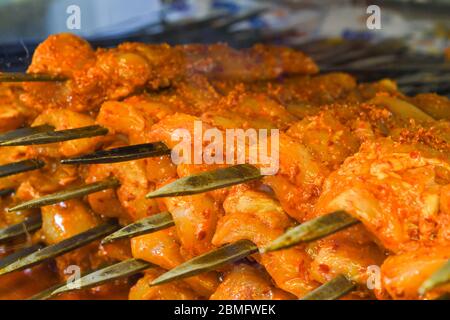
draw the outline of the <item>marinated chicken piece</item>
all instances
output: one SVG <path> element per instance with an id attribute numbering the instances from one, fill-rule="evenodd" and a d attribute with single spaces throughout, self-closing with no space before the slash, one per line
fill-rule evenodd
<path id="1" fill-rule="evenodd" d="M 294 122 L 297 119 L 281 105 L 266 94 L 260 93 L 247 93 L 242 85 L 231 92 L 218 103 L 208 110 L 202 115 L 202 120 L 214 126 L 224 129 L 230 128 L 257 129 L 271 129 L 278 128 L 282 130 L 288 127 L 290 123 Z"/>
<path id="2" fill-rule="evenodd" d="M 325 105 L 343 100 L 350 92 L 356 88 L 356 81 L 352 76 L 342 73 L 332 73 L 328 74 L 309 77 L 297 77 L 289 78 L 280 83 L 269 83 L 268 88 L 268 93 L 279 101 L 286 107 L 288 111 L 299 118 L 315 113 L 317 106 Z"/>
<path id="3" fill-rule="evenodd" d="M 0 100 L 0 132 L 5 132 L 13 130 L 20 127 L 21 125 L 25 123 L 25 118 L 21 112 L 16 107 L 9 105 L 5 104 L 4 102 Z"/>
<path id="4" fill-rule="evenodd" d="M 94 151 L 101 140 L 101 137 L 95 137 L 66 141 L 53 144 L 32 146 L 28 148 L 30 156 L 43 156 L 56 158 L 63 157 L 70 157 L 92 152 Z M 64 130 L 96 125 L 95 122 L 90 116 L 72 111 L 68 110 L 58 109 L 53 110 L 49 109 L 40 114 L 33 122 L 31 126 L 49 125 L 53 126 L 56 130 Z"/>
<path id="5" fill-rule="evenodd" d="M 124 143 L 132 145 L 152 142 L 151 133 L 152 124 L 174 113 L 173 108 L 168 104 L 162 102 L 150 95 L 140 95 L 127 99 L 122 102 L 107 102 L 103 104 L 97 117 L 97 123 L 109 129 L 109 134 L 110 148 L 119 146 Z M 135 187 L 145 187 L 138 195 L 144 196 L 153 183 L 160 183 L 166 179 L 176 177 L 176 166 L 173 165 L 168 156 L 161 156 L 154 158 L 149 158 L 142 160 L 129 163 L 122 163 L 111 165 L 105 165 L 91 166 L 89 176 L 95 171 L 105 171 L 99 175 L 103 177 L 107 176 L 106 172 L 114 172 L 113 175 L 123 175 L 124 179 L 127 175 L 127 169 L 122 169 L 123 166 L 127 166 L 134 167 L 131 172 L 140 172 L 138 178 L 134 181 L 130 180 L 130 184 L 140 183 Z M 118 216 L 122 215 L 122 211 L 115 195 L 113 191 L 108 190 L 90 196 L 91 205 L 95 206 L 97 212 L 101 212 L 107 215 Z M 141 201 L 133 191 L 130 195 L 137 201 Z M 144 202 L 152 205 L 153 201 L 144 201 Z M 124 195 L 121 199 L 126 199 L 130 197 Z M 107 201 L 109 197 L 113 201 Z M 147 174 L 147 180 L 146 178 L 144 172 Z"/>
<path id="6" fill-rule="evenodd" d="M 374 243 L 362 226 L 355 226 L 335 235 L 330 236 L 308 245 L 307 251 L 312 260 L 309 272 L 312 278 L 321 283 L 325 283 L 340 275 L 344 275 L 353 281 L 358 284 L 358 290 L 353 292 L 358 294 L 360 298 L 365 297 L 373 297 L 373 295 L 368 289 L 368 283 L 372 280 L 374 267 L 377 271 L 386 257 L 384 250 Z"/>
<path id="7" fill-rule="evenodd" d="M 450 135 L 450 125 L 448 121 L 435 121 L 415 106 L 409 103 L 403 98 L 395 98 L 384 95 L 380 95 L 364 103 L 355 102 L 351 103 L 337 103 L 316 108 L 316 112 L 304 118 L 299 122 L 293 124 L 286 133 L 306 145 L 313 152 L 315 159 L 329 164 L 330 158 L 344 160 L 337 152 L 350 148 L 347 152 L 348 156 L 357 151 L 361 143 L 367 141 L 389 136 L 395 141 L 403 143 L 420 143 L 442 152 L 450 151 L 449 147 Z M 341 161 L 334 161 L 334 169 L 343 162 Z M 324 151 L 325 145 L 329 145 L 329 150 Z M 346 131 L 346 135 L 341 135 L 342 130 Z M 325 133 L 328 128 L 328 134 Z"/>
<path id="8" fill-rule="evenodd" d="M 69 166 L 61 166 L 50 162 L 49 165 L 39 170 L 24 173 L 0 179 L 0 184 L 6 187 L 16 189 L 11 195 L 5 196 L 1 198 L 0 203 L 3 209 L 0 214 L 0 221 L 4 222 L 5 226 L 18 223 L 31 214 L 37 214 L 37 210 L 22 210 L 10 212 L 6 209 L 10 208 L 22 202 L 34 199 L 47 194 L 59 191 L 77 182 L 79 178 L 76 168 Z M 7 147 L 1 150 L 11 149 Z M 24 147 L 13 147 L 16 148 L 26 148 Z"/>
<path id="9" fill-rule="evenodd" d="M 126 223 L 138 220 L 156 213 L 160 212 L 157 202 L 154 200 L 145 198 L 146 194 L 155 189 L 146 176 L 146 164 L 144 159 L 120 163 L 102 164 L 94 164 L 89 166 L 87 172 L 85 183 L 92 183 L 101 181 L 110 177 L 114 177 L 122 184 L 115 190 L 106 190 L 88 195 L 88 201 L 93 210 L 97 213 L 109 217 L 117 217 Z"/>
<path id="10" fill-rule="evenodd" d="M 266 194 L 243 188 L 238 188 L 228 196 L 224 203 L 225 216 L 219 220 L 213 240 L 214 245 L 219 246 L 245 239 L 252 241 L 259 247 L 263 247 L 281 235 L 292 223 L 277 201 Z M 301 297 L 316 287 L 318 283 L 311 279 L 308 272 L 311 260 L 302 246 L 290 249 L 263 254 L 256 258 L 264 267 L 278 287 L 297 296 Z"/>
<path id="11" fill-rule="evenodd" d="M 12 195 L 0 197 L 0 228 L 4 228 L 10 225 L 19 223 L 23 221 L 24 219 L 32 214 L 34 214 L 37 212 L 34 210 L 22 210 L 13 212 L 9 212 L 8 209 L 16 204 L 21 201 L 16 194 L 10 194 Z M 0 245 L 0 247 L 0 253 L 2 250 Z M 31 240 L 30 238 L 25 240 Z"/>
<path id="12" fill-rule="evenodd" d="M 116 190 L 105 190 L 88 196 L 88 201 L 95 212 L 110 217 L 119 217 L 125 222 L 135 221 L 161 211 L 155 200 L 145 198 L 146 194 L 154 189 L 156 184 L 176 176 L 176 167 L 170 162 L 170 158 L 166 156 L 143 159 L 118 163 L 89 165 L 86 175 L 85 182 L 90 183 L 111 177 L 115 177 L 121 182 L 121 186 Z M 147 94 L 128 99 L 123 102 L 107 102 L 103 104 L 97 117 L 97 123 L 109 129 L 109 137 L 105 138 L 111 143 L 104 149 L 119 147 L 125 144 L 135 144 L 148 143 L 154 141 L 152 137 L 153 132 L 152 124 L 160 118 L 168 117 L 174 112 L 170 107 L 155 100 Z"/>
<path id="13" fill-rule="evenodd" d="M 81 38 L 69 33 L 63 33 L 59 34 L 51 35 L 36 48 L 28 71 L 31 73 L 50 74 L 59 74 L 68 77 L 72 77 L 80 69 L 86 65 L 92 64 L 95 60 L 95 53 L 90 46 L 89 43 Z"/>
<path id="14" fill-rule="evenodd" d="M 149 135 L 152 142 L 160 141 L 172 149 L 180 143 L 184 136 L 184 132 L 189 133 L 189 142 L 193 144 L 194 137 L 198 135 L 195 130 L 195 125 L 201 126 L 203 132 L 214 127 L 204 123 L 197 117 L 192 115 L 181 113 L 175 113 L 174 115 L 168 116 L 152 126 Z"/>
<path id="15" fill-rule="evenodd" d="M 355 80 L 351 75 L 342 73 L 331 73 L 327 74 L 310 76 L 294 76 L 268 81 L 243 82 L 236 80 L 211 80 L 212 85 L 224 96 L 228 95 L 232 97 L 238 93 L 250 96 L 266 96 L 266 100 L 269 98 L 274 100 L 280 104 L 293 116 L 300 119 L 306 116 L 316 114 L 320 109 L 319 107 L 335 103 L 339 103 L 350 102 L 354 103 L 369 100 L 353 96 L 359 93 L 357 84 Z M 272 101 L 271 105 L 276 105 Z"/>
<path id="16" fill-rule="evenodd" d="M 221 97 L 205 76 L 201 75 L 191 75 L 188 79 L 181 81 L 174 85 L 174 89 L 173 93 L 166 95 L 161 95 L 162 99 L 165 103 L 169 103 L 175 107 L 173 108 L 179 112 L 181 112 L 192 114 L 198 116 L 216 106 L 219 102 Z"/>
<path id="17" fill-rule="evenodd" d="M 150 269 L 145 272 L 144 277 L 139 280 L 131 289 L 129 295 L 129 300 L 197 300 L 202 298 L 197 294 L 183 281 L 175 281 L 165 284 L 154 286 L 150 286 L 151 282 L 164 272 L 163 270 L 157 269 Z"/>
<path id="18" fill-rule="evenodd" d="M 380 298 L 384 298 L 383 290 L 393 299 L 419 299 L 418 290 L 425 280 L 445 264 L 450 258 L 450 247 L 448 244 L 443 246 L 425 246 L 421 248 L 387 258 L 381 268 L 382 282 L 382 289 L 379 293 Z M 430 299 L 434 299 L 445 293 L 450 293 L 450 285 L 444 285 L 431 291 L 421 298 Z"/>
<path id="19" fill-rule="evenodd" d="M 311 209 L 319 194 L 322 183 L 327 170 L 311 156 L 311 152 L 302 145 L 290 137 L 281 133 L 279 137 L 279 148 L 273 147 L 274 152 L 279 151 L 279 155 L 273 154 L 274 162 L 279 161 L 279 171 L 265 177 L 263 181 L 271 187 L 281 202 L 285 210 L 292 216 L 300 221 L 306 212 Z M 202 133 L 214 127 L 193 116 L 182 114 L 176 114 L 162 120 L 154 125 L 151 130 L 152 141 L 161 141 L 171 148 L 179 148 L 180 141 L 186 142 L 191 148 L 191 153 L 185 156 L 191 163 L 195 163 L 195 152 L 199 156 L 204 156 L 195 146 L 194 140 L 201 126 Z M 267 156 L 271 157 L 271 137 L 262 137 L 255 143 L 246 142 L 248 149 L 245 155 L 260 154 L 260 148 L 267 146 L 269 150 Z M 262 163 L 259 155 L 254 164 L 265 168 L 272 166 L 276 169 L 277 163 L 270 163 L 270 166 Z M 211 143 L 205 139 L 202 144 L 205 149 Z M 174 149 L 172 153 L 179 152 L 180 150 Z M 235 149 L 235 153 L 242 150 Z M 189 133 L 188 137 L 183 137 Z M 180 160 L 184 159 L 180 155 Z M 210 171 L 214 168 L 210 166 Z"/>
<path id="20" fill-rule="evenodd" d="M 397 143 L 385 138 L 363 144 L 360 151 L 347 159 L 341 167 L 329 176 L 325 182 L 323 191 L 315 209 L 307 218 L 312 218 L 318 214 L 325 214 L 338 210 L 345 210 L 360 220 L 363 224 L 338 233 L 310 245 L 308 252 L 313 260 L 311 264 L 311 275 L 319 282 L 327 281 L 339 274 L 343 274 L 364 286 L 371 274 L 370 266 L 381 267 L 382 287 L 374 291 L 379 298 L 410 299 L 418 299 L 417 290 L 425 279 L 448 259 L 449 224 L 448 211 L 450 174 L 449 159 L 444 154 L 419 144 L 414 145 Z M 383 262 L 388 253 L 390 258 Z"/>
<path id="21" fill-rule="evenodd" d="M 93 214 L 87 206 L 78 200 L 69 200 L 55 205 L 47 206 L 41 208 L 43 225 L 42 230 L 46 243 L 51 244 L 58 243 L 68 238 L 94 227 L 99 224 L 99 220 Z"/>
<path id="22" fill-rule="evenodd" d="M 24 125 L 28 122 L 29 118 L 35 116 L 33 111 L 23 105 L 19 100 L 19 96 L 22 90 L 18 85 L 11 85 L 3 83 L 0 86 L 0 133 L 5 132 L 16 129 Z"/>
<path id="23" fill-rule="evenodd" d="M 175 231 L 175 228 L 170 228 L 168 229 L 145 235 L 132 238 L 131 243 L 132 253 L 134 258 L 141 259 L 149 262 L 168 270 L 173 268 L 185 261 L 180 243 Z M 187 283 L 195 292 L 204 297 L 208 297 L 217 289 L 218 281 L 215 272 L 209 272 L 211 273 L 202 274 L 182 280 Z"/>
<path id="24" fill-rule="evenodd" d="M 42 216 L 42 228 L 41 233 L 44 241 L 49 245 L 55 244 L 95 227 L 100 224 L 100 220 L 93 213 L 81 200 L 69 200 L 55 205 L 47 206 L 41 208 Z M 95 269 L 109 260 L 106 260 L 98 254 L 98 242 L 94 242 L 81 248 L 72 251 L 56 258 L 56 265 L 60 275 L 63 279 L 68 277 L 72 274 L 67 269 L 69 266 L 76 265 L 84 272 Z"/>
<path id="25" fill-rule="evenodd" d="M 87 41 L 73 35 L 64 33 L 50 36 L 36 48 L 31 64 L 29 68 L 28 72 L 33 73 L 37 73 L 61 75 L 69 78 L 83 72 L 82 70 L 86 69 L 95 64 L 95 53 L 90 46 Z M 81 100 L 86 99 L 82 97 L 84 92 L 91 93 L 97 79 L 88 80 L 88 77 L 84 82 L 84 90 L 78 93 L 74 92 L 77 85 L 76 81 L 62 82 L 38 83 L 23 83 L 25 92 L 21 96 L 21 101 L 31 109 L 35 109 L 40 112 L 48 108 L 62 107 L 68 105 L 75 105 L 73 111 L 78 109 Z"/>
<path id="26" fill-rule="evenodd" d="M 167 209 L 171 214 L 175 223 L 178 235 L 182 244 L 183 248 L 188 256 L 196 256 L 211 250 L 211 240 L 214 234 L 216 225 L 220 211 L 219 205 L 215 202 L 213 198 L 207 194 L 200 194 L 189 196 L 164 198 L 164 203 Z"/>
<path id="27" fill-rule="evenodd" d="M 237 51 L 221 44 L 207 46 L 203 45 L 190 45 L 174 47 L 167 45 L 152 45 L 136 43 L 124 43 L 117 48 L 92 51 L 87 42 L 73 35 L 62 34 L 51 36 L 36 49 L 29 72 L 67 76 L 70 80 L 66 82 L 45 84 L 44 83 L 25 84 L 26 93 L 21 97 L 25 104 L 41 111 L 49 107 L 58 108 L 69 108 L 76 111 L 87 110 L 95 110 L 104 101 L 121 99 L 146 88 L 155 89 L 166 87 L 194 73 L 205 74 L 214 78 L 227 78 L 232 77 L 250 81 L 260 79 L 273 79 L 283 74 L 313 74 L 318 72 L 318 68 L 313 61 L 302 53 L 291 49 L 263 46 L 259 45 L 245 51 Z M 80 61 L 75 61 L 75 56 L 81 46 Z M 65 62 L 62 66 L 59 61 Z"/>
<path id="28" fill-rule="evenodd" d="M 262 271 L 248 265 L 240 264 L 233 267 L 229 273 L 225 275 L 223 282 L 219 286 L 214 294 L 211 295 L 210 300 L 288 300 L 295 299 L 295 297 L 273 286 L 268 276 Z"/>
<path id="29" fill-rule="evenodd" d="M 280 169 L 276 175 L 267 177 L 263 180 L 273 189 L 280 200 L 285 210 L 292 216 L 300 221 L 306 212 L 311 209 L 320 191 L 322 181 L 327 174 L 326 165 L 330 169 L 335 169 L 349 156 L 357 151 L 361 142 L 376 133 L 381 136 L 382 126 L 391 124 L 392 120 L 384 110 L 371 107 L 366 107 L 364 111 L 354 115 L 357 108 L 344 105 L 335 105 L 324 111 L 316 110 L 316 115 L 306 118 L 299 122 L 294 122 L 287 132 L 290 137 L 280 133 L 280 144 L 279 148 Z M 236 113 L 228 112 L 226 107 L 224 112 L 211 111 L 202 116 L 202 120 L 210 124 L 223 128 L 233 128 L 245 126 L 258 127 L 258 116 L 266 117 L 270 119 L 263 127 L 277 127 L 277 107 L 282 113 L 287 111 L 282 107 L 272 103 L 267 104 L 267 98 L 263 104 L 254 104 L 256 113 L 248 113 L 244 119 L 253 119 L 242 121 L 239 118 L 241 114 L 245 114 L 244 110 L 251 110 L 247 102 L 241 104 L 246 107 L 240 112 Z M 288 124 L 295 119 L 281 116 L 282 122 Z M 338 120 L 333 118 L 343 119 L 345 125 Z M 267 113 L 261 106 L 267 106 Z M 374 123 L 373 128 L 370 123 Z"/>
<path id="30" fill-rule="evenodd" d="M 180 250 L 180 245 L 174 226 L 160 231 L 135 237 L 131 239 L 132 254 L 134 258 L 145 260 L 161 267 L 165 269 L 169 269 L 176 265 L 180 264 L 183 260 Z"/>
<path id="31" fill-rule="evenodd" d="M 99 251 L 99 255 L 106 258 L 111 258 L 120 261 L 124 261 L 132 258 L 131 248 L 129 239 L 121 239 L 113 242 L 100 245 Z"/>
<path id="32" fill-rule="evenodd" d="M 214 103 L 215 98 L 210 97 L 203 91 L 207 90 L 208 83 L 204 78 L 200 78 L 203 87 L 197 87 L 196 81 L 192 82 L 180 83 L 178 88 L 173 91 L 157 94 L 143 94 L 131 97 L 120 102 L 114 101 L 110 101 L 103 104 L 95 121 L 100 125 L 109 129 L 111 135 L 122 135 L 126 137 L 129 144 L 147 143 L 151 141 L 158 141 L 153 138 L 152 130 L 152 126 L 165 118 L 169 119 L 175 113 L 183 111 L 187 115 L 191 115 L 201 113 L 202 105 Z M 197 97 L 200 95 L 206 96 L 203 98 Z M 214 92 L 211 92 L 212 95 L 218 95 Z M 207 109 L 207 105 L 202 107 Z"/>
<path id="33" fill-rule="evenodd" d="M 171 164 L 169 157 L 160 157 L 155 159 L 147 159 L 131 161 L 123 163 L 91 165 L 88 170 L 86 182 L 94 182 L 113 176 L 120 180 L 122 185 L 118 188 L 116 197 L 114 191 L 108 190 L 94 194 L 88 196 L 89 202 L 95 212 L 108 216 L 117 216 L 122 218 L 126 221 L 132 221 L 158 212 L 170 204 L 165 202 L 164 207 L 158 206 L 156 200 L 145 199 L 145 195 L 154 189 L 156 183 L 166 182 L 171 178 L 176 177 L 176 167 Z M 128 136 L 132 143 L 141 143 L 153 141 L 162 141 L 170 146 L 174 144 L 171 137 L 171 128 L 179 128 L 186 125 L 190 126 L 196 118 L 191 116 L 181 114 L 172 116 L 167 116 L 157 123 L 151 129 L 146 129 L 151 123 L 151 117 L 155 117 L 162 109 L 148 101 L 138 107 L 137 100 L 132 103 L 107 102 L 103 105 L 99 115 L 97 121 L 108 126 L 113 134 L 121 133 Z M 207 233 L 199 232 L 198 237 L 204 237 L 209 242 L 213 235 L 205 236 L 213 233 L 214 229 L 208 229 Z M 208 208 L 207 212 L 198 212 L 198 216 L 207 215 L 212 215 L 204 220 L 213 219 L 214 215 Z M 187 228 L 186 236 L 182 240 L 192 238 L 191 229 Z M 127 126 L 122 126 L 124 117 L 131 118 Z M 124 112 L 123 116 L 114 105 L 121 105 Z M 189 240 L 192 246 L 200 244 Z M 199 227 L 206 230 L 209 224 Z M 187 123 L 187 119 L 193 120 Z M 158 166 L 163 163 L 163 167 Z M 197 202 L 202 205 L 201 201 Z"/>
<path id="34" fill-rule="evenodd" d="M 209 192 L 188 196 L 164 198 L 159 200 L 171 214 L 175 223 L 178 236 L 182 245 L 182 249 L 185 256 L 193 257 L 206 252 L 212 249 L 211 241 L 214 234 L 218 218 L 223 214 L 222 205 L 225 195 L 230 188 L 215 190 Z M 179 178 L 223 167 L 219 165 L 209 165 L 181 164 L 177 166 L 177 174 Z M 166 179 L 164 183 L 171 183 L 172 179 Z"/>
<path id="35" fill-rule="evenodd" d="M 292 125 L 287 132 L 288 135 L 295 138 L 308 147 L 314 158 L 319 160 L 327 167 L 332 170 L 337 168 L 347 157 L 358 151 L 360 145 L 360 141 L 356 135 L 349 128 L 345 126 L 329 112 L 323 111 L 317 115 L 304 118 L 303 120 Z"/>
<path id="36" fill-rule="evenodd" d="M 438 120 L 444 119 L 450 121 L 450 102 L 449 98 L 435 94 L 429 93 L 422 93 L 424 94 L 419 94 L 414 97 L 410 99 L 412 103 L 420 108 L 435 119 Z"/>
<path id="37" fill-rule="evenodd" d="M 328 175 L 328 170 L 317 161 L 313 157 L 311 153 L 306 147 L 287 135 L 281 133 L 279 139 L 279 146 L 278 150 L 279 170 L 275 175 L 268 175 L 263 178 L 263 182 L 272 188 L 283 208 L 289 215 L 298 221 L 303 221 L 305 214 L 312 209 L 320 193 L 324 179 Z"/>
<path id="38" fill-rule="evenodd" d="M 358 84 L 355 88 L 348 93 L 343 100 L 348 103 L 361 103 L 366 102 L 378 96 L 386 96 L 404 98 L 404 96 L 399 90 L 395 81 L 388 79 L 383 79 L 378 81 L 369 83 L 362 83 Z"/>
<path id="39" fill-rule="evenodd" d="M 406 98 L 402 98 L 392 97 L 384 95 L 379 95 L 368 101 L 367 103 L 383 107 L 390 111 L 394 115 L 406 121 L 415 123 L 426 124 L 435 123 L 435 119 L 425 112 L 413 104 L 409 102 Z"/>
<path id="40" fill-rule="evenodd" d="M 231 48 L 224 44 L 216 44 L 212 45 L 185 45 L 177 47 L 186 57 L 188 68 L 194 71 L 204 73 L 210 78 L 219 79 L 236 79 L 242 81 L 250 81 L 274 79 L 278 78 L 281 74 L 314 74 L 318 72 L 318 67 L 309 57 L 298 51 L 289 48 L 263 45 L 259 44 L 252 47 L 253 48 L 238 51 Z"/>
<path id="41" fill-rule="evenodd" d="M 96 123 L 109 129 L 109 134 L 116 135 L 122 135 L 126 137 L 130 145 L 135 144 L 140 144 L 148 142 L 148 135 L 153 122 L 152 118 L 141 109 L 138 105 L 134 104 L 134 105 L 122 102 L 117 102 L 111 101 L 103 104 L 98 115 L 96 121 Z"/>
<path id="42" fill-rule="evenodd" d="M 358 151 L 361 143 L 368 140 L 373 140 L 380 137 L 393 136 L 398 139 L 399 131 L 405 129 L 416 132 L 423 130 L 418 128 L 413 129 L 413 124 L 408 116 L 409 114 L 416 115 L 408 110 L 389 106 L 393 103 L 402 102 L 402 100 L 385 96 L 379 96 L 366 102 L 358 101 L 349 102 L 344 100 L 330 104 L 322 105 L 308 111 L 301 121 L 293 123 L 286 132 L 290 136 L 296 139 L 306 146 L 312 153 L 315 159 L 334 170 L 349 156 Z M 405 107 L 415 109 L 413 105 L 401 105 Z M 429 125 L 437 131 L 434 123 Z"/>
<path id="43" fill-rule="evenodd" d="M 40 197 L 45 195 L 63 190 L 63 189 L 71 186 L 79 181 L 78 170 L 72 166 L 62 166 L 57 163 L 49 161 L 49 165 L 46 166 L 38 171 L 35 171 L 22 174 L 21 183 L 17 187 L 16 193 L 19 198 L 25 201 Z"/>
<path id="44" fill-rule="evenodd" d="M 36 50 L 28 72 L 35 73 L 43 73 L 66 76 L 69 80 L 64 82 L 50 83 L 28 83 L 24 84 L 25 92 L 20 99 L 29 107 L 42 111 L 48 108 L 68 108 L 75 111 L 94 110 L 105 100 L 122 98 L 143 87 L 149 77 L 148 62 L 143 56 L 129 52 L 121 52 L 117 49 L 104 50 L 100 48 L 96 53 L 92 50 L 87 42 L 71 34 L 51 35 L 47 40 L 40 44 Z M 80 56 L 78 51 L 80 47 L 82 48 Z M 66 62 L 61 67 L 60 61 Z"/>
<path id="45" fill-rule="evenodd" d="M 39 170 L 37 170 L 0 178 L 0 189 L 17 188 L 17 195 L 25 201 L 37 196 L 54 192 L 61 190 L 61 188 L 66 187 L 78 180 L 78 173 L 75 167 L 69 166 L 60 166 L 58 162 L 54 159 L 48 158 L 46 161 L 47 165 Z M 30 147 L 21 146 L 19 147 L 1 147 L 0 165 L 22 161 L 30 158 Z"/>
<path id="46" fill-rule="evenodd" d="M 167 91 L 162 93 L 147 93 L 133 96 L 124 100 L 123 102 L 139 110 L 146 119 L 152 119 L 151 124 L 155 123 L 159 121 L 165 117 L 174 114 L 184 107 L 180 106 L 185 104 L 182 98 L 176 95 L 171 92 Z M 111 113 L 114 113 L 114 110 L 110 110 Z"/>
<path id="47" fill-rule="evenodd" d="M 364 223 L 365 227 L 375 236 L 386 249 L 396 252 L 404 250 L 418 242 L 445 241 L 448 225 L 445 219 L 445 206 L 441 207 L 440 202 L 446 198 L 442 193 L 449 181 L 445 181 L 446 174 L 450 167 L 449 159 L 437 152 L 423 146 L 394 143 L 387 139 L 364 144 L 359 152 L 345 161 L 343 165 L 326 180 L 323 191 L 315 210 L 324 214 L 338 210 L 346 210 Z M 437 177 L 444 174 L 444 181 Z"/>
<path id="48" fill-rule="evenodd" d="M 284 209 L 291 215 L 300 221 L 307 210 L 309 210 L 319 194 L 322 183 L 327 170 L 311 156 L 311 152 L 302 145 L 290 137 L 281 133 L 279 136 L 279 148 L 274 147 L 273 151 L 279 151 L 279 156 L 274 153 L 273 158 L 274 162 L 279 161 L 279 171 L 272 175 L 266 176 L 263 181 L 268 184 L 272 188 L 282 204 Z M 204 131 L 214 128 L 209 125 L 192 116 L 181 114 L 176 114 L 162 120 L 153 126 L 151 132 L 154 141 L 162 141 L 171 148 L 177 147 L 183 136 L 189 132 L 188 138 L 195 137 L 185 141 L 191 145 L 191 154 L 186 156 L 192 164 L 194 161 L 194 153 L 199 151 L 194 148 L 194 139 L 198 134 L 199 126 Z M 271 137 L 261 137 L 257 144 L 246 144 L 249 148 L 246 153 L 247 157 L 253 154 L 260 154 L 259 148 L 266 146 L 269 148 L 267 156 L 271 157 Z M 262 163 L 259 155 L 255 165 L 263 167 L 267 167 L 267 165 Z M 204 138 L 203 145 L 204 149 L 211 143 Z M 271 163 L 275 170 L 277 163 Z M 181 132 L 180 129 L 187 130 L 186 132 Z M 210 166 L 210 171 L 214 168 Z"/>
<path id="49" fill-rule="evenodd" d="M 159 186 L 168 183 L 171 179 L 205 171 L 212 170 L 225 165 L 216 165 L 215 164 L 207 165 L 195 164 L 195 156 L 203 158 L 203 149 L 196 147 L 195 143 L 200 143 L 204 148 L 210 142 L 196 140 L 201 132 L 197 133 L 200 129 L 202 132 L 214 128 L 197 117 L 188 114 L 180 113 L 176 113 L 173 115 L 165 117 L 160 121 L 153 125 L 150 131 L 149 140 L 153 142 L 160 141 L 172 149 L 171 155 L 166 157 L 152 159 L 148 159 L 147 164 L 147 176 Z M 174 157 L 178 157 L 179 162 L 178 166 L 173 164 Z M 185 155 L 183 149 L 190 149 L 189 153 Z M 156 166 L 160 164 L 164 165 L 160 169 Z"/>
<path id="50" fill-rule="evenodd" d="M 158 186 L 166 183 L 169 179 L 173 179 L 177 177 L 177 166 L 172 163 L 170 156 L 162 156 L 158 157 L 154 157 L 146 159 L 146 171 L 147 179 L 151 182 Z"/>

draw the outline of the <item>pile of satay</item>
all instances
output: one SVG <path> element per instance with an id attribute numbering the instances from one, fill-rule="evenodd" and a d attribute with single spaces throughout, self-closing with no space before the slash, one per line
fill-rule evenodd
<path id="1" fill-rule="evenodd" d="M 401 93 L 394 82 L 386 78 L 374 83 L 357 83 L 351 75 L 343 73 L 320 74 L 317 66 L 307 55 L 289 48 L 261 45 L 238 51 L 223 44 L 178 46 L 125 43 L 116 48 L 93 50 L 87 42 L 71 34 L 52 35 L 38 46 L 26 74 L 0 73 L 0 299 L 222 299 L 226 300 L 255 299 L 446 299 L 450 290 L 450 99 L 431 93 L 408 97 Z M 244 133 L 243 146 L 224 151 L 221 145 L 233 133 Z M 268 173 L 268 162 L 257 161 L 249 155 L 261 155 L 268 150 L 266 157 L 276 162 L 276 170 Z"/>

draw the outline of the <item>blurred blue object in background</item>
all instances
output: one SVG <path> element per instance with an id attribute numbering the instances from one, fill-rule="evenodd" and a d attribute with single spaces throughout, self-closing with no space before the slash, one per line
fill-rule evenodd
<path id="1" fill-rule="evenodd" d="M 19 39 L 26 41 L 32 41 L 41 40 L 50 34 L 61 32 L 72 32 L 87 37 L 98 37 L 120 35 L 137 32 L 146 27 L 160 22 L 162 5 L 160 0 L 33 0 L 7 1 L 0 0 L 0 43 L 15 42 Z M 72 29 L 67 27 L 67 21 L 71 14 L 67 9 L 71 6 L 77 6 L 80 10 L 80 30 Z"/>
<path id="2" fill-rule="evenodd" d="M 162 8 L 160 0 L 94 0 L 60 0 L 51 2 L 48 8 L 45 28 L 48 33 L 54 33 L 71 31 L 85 37 L 100 36 L 98 37 L 120 35 L 134 33 L 148 26 L 159 23 Z M 80 30 L 68 30 L 66 23 L 69 15 L 66 11 L 67 8 L 73 5 L 79 6 L 81 13 L 81 26 Z"/>

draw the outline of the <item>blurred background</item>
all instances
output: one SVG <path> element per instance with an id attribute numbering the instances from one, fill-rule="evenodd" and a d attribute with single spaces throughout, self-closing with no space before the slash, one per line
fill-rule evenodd
<path id="1" fill-rule="evenodd" d="M 278 37 L 278 41 L 288 41 L 295 44 L 319 37 L 335 37 L 368 39 L 372 40 L 390 37 L 402 37 L 418 50 L 433 51 L 437 52 L 448 46 L 450 25 L 450 0 L 401 0 L 367 1 L 333 0 L 288 0 L 282 1 L 238 0 L 71 0 L 0 0 L 0 44 L 9 44 L 19 41 L 30 42 L 43 40 L 48 34 L 71 31 L 94 40 L 103 38 L 120 37 L 147 36 L 148 40 L 156 39 L 158 34 L 164 33 L 169 27 L 184 26 L 178 30 L 184 35 L 163 35 L 168 42 L 200 42 L 231 41 L 240 46 L 260 37 Z M 377 4 L 381 10 L 382 26 L 381 30 L 368 30 L 366 24 L 367 17 L 366 8 L 372 4 Z M 67 20 L 70 14 L 66 10 L 75 4 L 80 10 L 80 29 L 68 29 Z M 195 35 L 185 35 L 190 28 L 195 29 Z"/>
<path id="2" fill-rule="evenodd" d="M 448 64 L 445 64 L 445 52 L 450 55 L 450 0 L 385 0 L 381 1 L 343 0 L 281 0 L 275 1 L 259 0 L 0 0 L 0 71 L 20 71 L 26 68 L 36 45 L 50 34 L 61 32 L 74 32 L 86 38 L 95 46 L 113 46 L 124 41 L 139 41 L 152 43 L 167 42 L 173 44 L 199 42 L 203 43 L 226 42 L 235 47 L 247 47 L 258 42 L 287 45 L 301 49 L 312 55 L 324 71 L 342 70 L 351 72 L 363 80 L 371 80 L 386 76 L 397 77 L 406 91 L 431 90 L 446 93 L 450 86 Z M 368 29 L 367 21 L 371 13 L 366 11 L 370 5 L 377 5 L 381 11 L 381 29 Z M 428 79 L 425 86 L 417 86 L 418 79 Z M 73 16 L 79 20 L 79 25 L 74 24 Z"/>

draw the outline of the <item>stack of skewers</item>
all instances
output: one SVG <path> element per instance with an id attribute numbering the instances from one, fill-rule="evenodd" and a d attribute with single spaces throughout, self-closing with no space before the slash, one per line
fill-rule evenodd
<path id="1" fill-rule="evenodd" d="M 125 43 L 113 49 L 92 50 L 87 42 L 71 34 L 49 36 L 36 50 L 27 74 L 0 74 L 0 130 L 6 133 L 0 136 L 1 244 L 4 257 L 0 261 L 0 298 L 47 298 L 216 299 L 439 299 L 448 296 L 450 272 L 450 100 L 435 94 L 404 95 L 390 79 L 358 84 L 349 73 L 320 74 L 317 66 L 306 54 L 287 48 L 258 45 L 238 52 L 225 45 L 193 45 L 177 46 Z M 226 134 L 227 129 L 279 129 L 279 171 L 266 176 L 258 163 L 196 164 L 189 162 L 174 165 L 171 155 L 178 142 L 173 140 L 181 128 L 195 136 L 195 124 Z M 75 269 L 82 273 L 76 284 L 70 281 Z M 248 149 L 258 152 L 261 145 L 248 143 Z M 192 154 L 198 152 L 192 140 Z M 267 136 L 265 146 L 273 143 Z"/>

